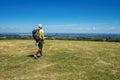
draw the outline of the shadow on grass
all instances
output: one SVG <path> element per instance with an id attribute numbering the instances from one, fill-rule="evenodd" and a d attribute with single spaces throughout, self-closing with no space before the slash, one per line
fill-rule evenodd
<path id="1" fill-rule="evenodd" d="M 27 56 L 27 57 L 34 58 L 34 54 L 30 54 L 28 55 Z"/>
<path id="2" fill-rule="evenodd" d="M 34 54 L 30 54 L 26 56 L 32 58 L 36 59 L 34 56 Z M 36 56 L 39 58 L 41 58 L 41 56 Z"/>

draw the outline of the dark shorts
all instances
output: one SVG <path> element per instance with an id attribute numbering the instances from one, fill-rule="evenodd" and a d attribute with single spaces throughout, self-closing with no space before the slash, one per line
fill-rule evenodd
<path id="1" fill-rule="evenodd" d="M 42 51 L 43 45 L 43 41 L 40 40 L 38 43 L 39 50 L 40 48 Z"/>

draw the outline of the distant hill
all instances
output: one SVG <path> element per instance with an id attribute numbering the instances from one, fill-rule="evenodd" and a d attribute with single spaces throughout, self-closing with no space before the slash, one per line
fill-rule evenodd
<path id="1" fill-rule="evenodd" d="M 102 34 L 98 33 L 46 33 L 45 36 L 46 39 L 53 40 L 57 40 L 55 39 L 60 40 L 83 40 L 87 41 L 85 40 L 90 41 L 107 41 L 116 42 L 120 42 L 120 34 L 107 34 L 103 33 L 105 34 L 101 33 Z M 32 36 L 32 34 L 30 33 L 1 33 L 0 35 L 0 39 L 33 39 Z"/>

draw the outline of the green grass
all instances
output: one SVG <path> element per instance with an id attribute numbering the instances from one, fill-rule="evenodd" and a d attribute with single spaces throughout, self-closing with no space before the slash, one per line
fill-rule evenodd
<path id="1" fill-rule="evenodd" d="M 44 57 L 37 60 L 36 60 L 32 57 L 29 56 L 34 53 L 37 49 L 35 45 L 33 40 L 0 40 L 0 80 L 119 80 L 120 78 L 120 43 L 108 42 L 103 42 L 83 41 L 74 41 L 54 40 L 46 40 L 45 42 L 43 51 Z"/>

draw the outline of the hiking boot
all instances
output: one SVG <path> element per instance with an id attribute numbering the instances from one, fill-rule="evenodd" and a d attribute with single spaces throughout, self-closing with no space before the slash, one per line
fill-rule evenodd
<path id="1" fill-rule="evenodd" d="M 36 54 L 33 55 L 35 59 L 38 59 L 38 56 L 37 58 Z"/>

